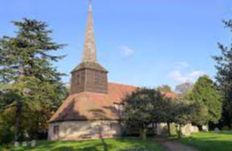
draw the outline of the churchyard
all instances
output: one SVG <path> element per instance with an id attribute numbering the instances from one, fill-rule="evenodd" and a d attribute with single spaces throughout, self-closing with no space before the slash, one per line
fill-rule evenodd
<path id="1" fill-rule="evenodd" d="M 119 138 L 117 139 L 94 140 L 78 141 L 80 142 L 72 141 L 45 141 L 47 140 L 41 141 L 37 141 L 35 146 L 31 147 L 31 144 L 28 143 L 27 146 L 23 147 L 22 144 L 18 147 L 14 147 L 13 145 L 1 146 L 0 149 L 2 151 L 49 151 L 105 151 L 169 151 L 167 148 L 158 142 L 157 142 L 155 138 L 148 138 L 147 140 L 143 140 L 136 138 Z M 174 137 L 169 138 L 168 141 L 172 143 L 172 141 L 187 145 L 195 148 L 199 151 L 232 151 L 232 132 L 228 131 L 219 131 L 217 132 L 203 132 L 192 134 L 191 136 L 182 138 L 183 139 L 178 140 Z M 175 150 L 170 150 L 173 151 Z"/>
<path id="2" fill-rule="evenodd" d="M 71 38 L 74 30 L 67 30 L 74 25 L 73 17 L 66 17 L 76 11 L 76 6 L 71 12 L 62 10 L 62 13 L 70 12 L 64 17 L 57 15 L 60 9 L 55 14 L 48 23 L 39 19 L 25 18 L 23 13 L 22 19 L 17 20 L 15 9 L 8 4 L 10 11 L 6 10 L 2 12 L 13 12 L 10 19 L 5 15 L 8 21 L 16 18 L 11 24 L 3 23 L 5 28 L 0 30 L 0 51 L 0 151 L 232 151 L 232 44 L 223 37 L 214 53 L 211 52 L 212 45 L 217 43 L 217 40 L 207 41 L 217 35 L 212 35 L 207 38 L 199 40 L 197 45 L 186 41 L 195 42 L 204 35 L 197 35 L 194 39 L 184 41 L 186 37 L 195 37 L 190 34 L 206 32 L 205 25 L 209 28 L 211 24 L 206 22 L 202 31 L 195 30 L 195 26 L 180 34 L 173 30 L 174 34 L 166 33 L 169 35 L 178 36 L 184 33 L 189 33 L 173 43 L 183 42 L 178 48 L 156 48 L 150 49 L 149 43 L 158 43 L 152 38 L 148 40 L 151 35 L 156 35 L 160 30 L 151 34 L 157 27 L 152 25 L 147 29 L 138 25 L 138 19 L 134 23 L 128 22 L 129 26 L 124 28 L 137 27 L 136 32 L 143 28 L 142 33 L 147 35 L 137 34 L 139 39 L 130 41 L 135 45 L 137 40 L 141 42 L 141 51 L 134 54 L 134 50 L 126 46 L 118 48 L 124 50 L 124 56 L 120 56 L 119 51 L 111 47 L 107 52 L 103 51 L 99 54 L 104 63 L 98 59 L 94 28 L 92 0 L 88 0 L 87 23 L 82 55 L 77 51 L 68 51 L 77 47 L 76 42 L 70 42 L 71 46 L 66 51 L 65 36 L 66 31 Z M 123 29 L 113 22 L 111 30 L 103 30 L 109 25 L 97 26 L 111 36 L 120 38 L 111 41 L 116 41 L 122 38 L 132 39 L 135 32 L 129 33 L 129 29 L 122 31 L 118 37 L 116 30 Z M 114 76 L 127 83 L 116 83 L 108 77 L 108 70 L 102 64 L 112 65 Z M 188 70 L 189 63 L 172 60 L 182 56 L 181 60 L 191 60 L 195 67 L 200 67 L 206 71 L 194 70 Z M 227 19 L 221 24 L 232 34 L 232 19 Z M 58 25 L 62 25 L 53 33 L 49 25 L 57 25 L 52 20 L 62 19 Z M 209 44 L 207 54 L 203 52 L 202 43 Z M 158 22 L 149 17 L 140 23 Z M 106 46 L 113 45 L 106 36 L 104 41 Z M 47 17 L 54 5 L 53 3 L 43 16 Z M 166 71 L 166 78 L 162 73 L 164 69 L 173 69 L 170 73 Z M 200 26 L 202 21 L 212 17 L 205 16 L 201 21 L 195 22 Z M 172 29 L 183 29 L 185 22 Z M 167 31 L 166 26 L 169 22 L 161 26 L 163 32 Z M 66 56 L 62 52 L 69 52 L 68 59 L 62 62 Z M 63 77 L 72 71 L 68 80 Z M 160 43 L 168 43 L 168 36 Z M 205 13 L 196 16 L 195 11 L 188 14 L 195 14 L 197 19 Z M 67 2 L 55 2 L 65 6 Z M 124 18 L 124 22 L 133 18 L 133 17 Z M 177 63 L 178 67 L 173 67 L 169 65 Z M 53 36 L 63 31 L 59 37 Z M 120 19 L 127 15 L 118 15 Z M 218 29 L 218 38 L 222 31 Z M 143 42 L 146 36 L 146 48 Z M 44 2 L 39 5 L 44 9 Z M 75 24 L 75 28 L 79 23 L 79 19 Z M 214 33 L 214 29 L 206 34 Z M 181 13 L 196 9 L 192 8 Z M 151 2 L 155 7 L 157 2 Z M 65 9 L 71 10 L 71 5 Z M 72 20 L 63 21 L 68 18 L 72 18 Z M 182 48 L 184 42 L 187 48 Z M 194 47 L 191 52 L 185 52 Z M 185 50 L 179 54 L 179 49 Z M 99 5 L 106 5 L 99 1 Z M 17 6 L 24 6 L 21 2 Z M 79 11 L 76 15 L 84 13 Z M 191 17 L 185 16 L 183 20 Z M 114 13 L 109 18 L 118 14 Z M 165 17 L 160 17 L 163 22 Z M 142 86 L 147 82 L 147 87 Z M 177 39 L 173 37 L 170 41 Z M 35 12 L 34 16 L 40 13 Z M 130 8 L 128 4 L 126 10 Z M 108 11 L 103 13 L 108 15 Z M 179 18 L 167 16 L 169 18 Z M 131 57 L 137 53 L 136 57 Z M 161 56 L 166 56 L 159 60 Z M 162 69 L 158 66 L 162 64 Z M 142 17 L 139 21 L 146 18 Z M 79 60 L 78 64 L 74 63 Z M 162 51 L 166 51 L 164 55 Z M 167 77 L 175 81 L 171 81 Z"/>

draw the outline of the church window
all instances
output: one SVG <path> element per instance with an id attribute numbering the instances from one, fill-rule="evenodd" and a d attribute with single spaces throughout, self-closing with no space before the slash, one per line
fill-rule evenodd
<path id="1" fill-rule="evenodd" d="M 54 135 L 58 135 L 59 133 L 59 127 L 60 126 L 56 125 L 53 127 L 53 131 Z"/>
<path id="2" fill-rule="evenodd" d="M 110 130 L 113 130 L 113 123 L 110 123 Z"/>

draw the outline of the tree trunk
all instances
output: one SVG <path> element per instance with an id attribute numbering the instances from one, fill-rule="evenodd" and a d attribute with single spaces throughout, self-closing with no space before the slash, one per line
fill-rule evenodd
<path id="1" fill-rule="evenodd" d="M 14 141 L 17 142 L 19 141 L 20 133 L 21 118 L 22 110 L 22 103 L 20 99 L 18 100 L 16 100 L 16 108 L 15 123 L 15 134 Z M 22 77 L 24 77 L 25 71 L 24 72 L 24 67 L 22 63 L 22 61 L 20 61 L 19 73 L 18 77 L 19 76 L 17 80 L 17 82 L 20 82 Z M 21 92 L 22 94 L 23 96 L 23 92 Z"/>
<path id="2" fill-rule="evenodd" d="M 201 131 L 204 129 L 202 129 L 202 125 L 197 125 L 197 126 L 200 132 Z"/>
<path id="3" fill-rule="evenodd" d="M 182 136 L 181 127 L 182 127 L 180 123 L 178 126 L 178 138 L 179 140 Z"/>
<path id="4" fill-rule="evenodd" d="M 152 124 L 152 129 L 153 135 L 154 137 L 156 132 L 155 131 L 155 125 L 153 121 Z"/>
<path id="5" fill-rule="evenodd" d="M 141 129 L 140 130 L 140 138 L 144 140 L 146 140 L 147 137 L 146 132 L 147 134 L 147 129 L 145 128 Z"/>
<path id="6" fill-rule="evenodd" d="M 171 135 L 171 133 L 170 122 L 167 122 L 168 134 L 169 138 Z"/>
<path id="7" fill-rule="evenodd" d="M 21 119 L 22 107 L 22 103 L 19 101 L 17 101 L 16 108 L 16 113 L 15 117 L 16 115 L 15 119 L 16 117 L 15 121 L 16 119 L 15 124 L 15 140 L 14 138 L 15 142 L 19 141 L 20 131 Z"/>

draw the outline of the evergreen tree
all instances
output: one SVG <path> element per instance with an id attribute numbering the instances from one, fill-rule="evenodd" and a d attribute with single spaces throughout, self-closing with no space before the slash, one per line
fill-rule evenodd
<path id="1" fill-rule="evenodd" d="M 62 74 L 57 71 L 52 64 L 53 63 L 63 58 L 65 56 L 58 56 L 52 55 L 52 51 L 56 51 L 62 48 L 65 45 L 54 43 L 49 35 L 53 32 L 47 29 L 48 26 L 43 22 L 29 19 L 24 19 L 21 21 L 14 21 L 13 24 L 18 28 L 15 37 L 11 37 L 5 36 L 0 39 L 0 75 L 1 91 L 3 94 L 3 100 L 0 106 L 0 110 L 5 111 L 11 109 L 11 113 L 15 113 L 15 131 L 15 141 L 18 141 L 21 136 L 23 137 L 24 132 L 29 133 L 32 129 L 36 129 L 46 123 L 52 112 L 60 105 L 61 101 L 65 95 L 65 89 L 61 81 Z M 48 113 L 44 119 L 40 119 L 38 116 L 42 115 L 46 111 Z M 33 122 L 34 125 L 32 126 L 30 122 Z M 37 118 L 33 117 L 37 116 Z"/>
<path id="2" fill-rule="evenodd" d="M 214 82 L 207 76 L 203 76 L 198 79 L 190 93 L 187 95 L 188 100 L 197 102 L 196 103 L 195 106 L 197 110 L 193 119 L 195 119 L 195 124 L 201 125 L 206 124 L 209 122 L 217 123 L 220 118 L 221 118 L 222 106 L 221 96 L 219 92 L 216 88 Z"/>
<path id="3" fill-rule="evenodd" d="M 214 57 L 215 60 L 217 64 L 216 65 L 217 73 L 216 77 L 218 86 L 222 93 L 223 97 L 223 115 L 222 120 L 224 125 L 225 124 L 231 128 L 232 120 L 232 40 L 230 46 L 226 46 L 220 43 L 218 44 L 221 51 L 221 55 L 217 56 Z M 224 21 L 225 26 L 232 32 L 232 20 L 228 20 L 230 21 Z"/>

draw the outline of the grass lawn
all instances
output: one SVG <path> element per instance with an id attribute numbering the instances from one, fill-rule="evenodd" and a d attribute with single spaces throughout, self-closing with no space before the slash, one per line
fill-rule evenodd
<path id="1" fill-rule="evenodd" d="M 10 150 L 11 151 L 28 151 L 26 150 L 35 151 L 132 151 L 133 149 L 142 148 L 139 150 L 135 150 L 138 151 L 164 151 L 164 149 L 159 145 L 154 142 L 154 140 L 150 139 L 149 139 L 145 141 L 138 139 L 133 139 L 126 138 L 124 139 L 110 139 L 100 140 L 80 141 L 68 141 L 64 142 L 60 141 L 42 141 L 38 142 L 38 145 L 34 148 L 25 148 L 21 147 L 17 148 L 12 148 L 6 149 L 6 151 Z M 3 150 L 3 148 L 0 147 L 0 150 Z"/>
<path id="2" fill-rule="evenodd" d="M 182 139 L 181 142 L 185 144 L 191 145 L 197 148 L 201 151 L 232 151 L 232 132 L 222 132 L 218 133 L 212 132 L 205 133 L 201 132 L 202 133 L 197 133 L 192 135 L 191 137 L 187 137 Z"/>

